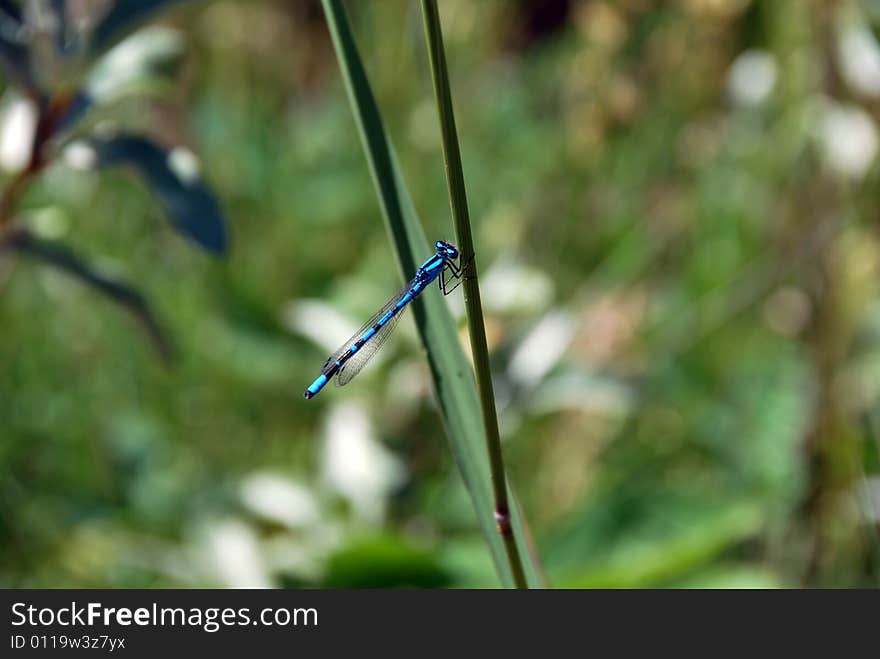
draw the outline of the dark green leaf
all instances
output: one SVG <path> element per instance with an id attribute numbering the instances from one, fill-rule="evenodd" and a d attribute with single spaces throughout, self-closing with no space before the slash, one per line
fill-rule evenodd
<path id="1" fill-rule="evenodd" d="M 21 24 L 22 19 L 21 10 L 17 3 L 7 0 L 0 0 L 0 13 L 13 20 Z"/>
<path id="2" fill-rule="evenodd" d="M 106 103 L 137 90 L 143 90 L 156 86 L 158 81 L 166 81 L 176 73 L 183 58 L 184 45 L 181 33 L 169 28 L 155 26 L 140 30 L 109 51 L 92 67 L 85 84 L 86 92 L 98 103 Z"/>
<path id="3" fill-rule="evenodd" d="M 73 46 L 72 38 L 74 35 L 70 32 L 71 24 L 68 20 L 68 4 L 67 0 L 51 0 L 49 7 L 55 17 L 56 41 L 57 48 L 59 52 L 64 53 L 69 47 Z"/>
<path id="4" fill-rule="evenodd" d="M 172 348 L 149 306 L 141 294 L 131 286 L 106 273 L 101 272 L 93 266 L 87 263 L 68 248 L 60 244 L 39 239 L 21 228 L 7 234 L 0 242 L 0 251 L 10 250 L 44 262 L 69 274 L 102 293 L 133 315 L 147 334 L 162 357 L 168 362 L 172 357 Z"/>
<path id="5" fill-rule="evenodd" d="M 323 585 L 330 588 L 439 588 L 449 585 L 449 576 L 432 555 L 393 537 L 384 537 L 370 540 L 359 541 L 337 552 L 328 562 Z"/>
<path id="6" fill-rule="evenodd" d="M 144 137 L 132 135 L 118 135 L 106 139 L 98 138 L 91 140 L 99 166 L 127 165 L 135 168 L 146 180 L 161 202 L 175 227 L 184 235 L 203 247 L 215 253 L 223 253 L 227 247 L 227 237 L 225 223 L 218 202 L 195 172 L 185 172 L 174 165 L 173 152 Z"/>
<path id="7" fill-rule="evenodd" d="M 177 31 L 160 27 L 154 27 L 141 30 L 110 50 L 93 65 L 84 84 L 56 125 L 55 132 L 59 133 L 70 129 L 89 112 L 100 107 L 105 107 L 131 96 L 154 94 L 168 88 L 171 80 L 182 60 L 184 50 L 182 37 Z"/>
<path id="8" fill-rule="evenodd" d="M 119 0 L 96 27 L 92 36 L 91 48 L 94 56 L 104 52 L 131 32 L 161 9 L 181 2 L 184 0 Z"/>
<path id="9" fill-rule="evenodd" d="M 21 29 L 20 14 L 16 14 L 13 9 L 5 6 L 0 6 L 0 67 L 8 81 L 30 91 L 35 91 L 36 87 L 32 73 L 30 55 L 27 45 L 21 40 Z"/>

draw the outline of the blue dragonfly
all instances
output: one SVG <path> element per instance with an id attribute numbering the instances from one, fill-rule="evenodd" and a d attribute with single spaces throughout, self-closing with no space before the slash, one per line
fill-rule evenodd
<path id="1" fill-rule="evenodd" d="M 439 278 L 439 287 L 446 296 L 460 284 L 462 269 L 457 263 L 459 252 L 455 245 L 442 241 L 436 241 L 434 245 L 435 253 L 421 265 L 412 280 L 371 317 L 358 331 L 326 360 L 319 375 L 305 391 L 304 398 L 310 399 L 319 393 L 334 376 L 336 385 L 343 386 L 351 381 L 364 367 L 376 353 L 393 330 L 407 306 L 415 299 L 432 283 Z M 457 280 L 456 284 L 449 287 L 450 280 Z"/>

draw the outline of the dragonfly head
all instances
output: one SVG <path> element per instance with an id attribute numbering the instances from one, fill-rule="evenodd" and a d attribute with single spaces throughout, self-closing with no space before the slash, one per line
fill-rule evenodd
<path id="1" fill-rule="evenodd" d="M 445 259 L 456 260 L 459 254 L 458 249 L 453 244 L 437 240 L 434 245 L 436 253 Z"/>

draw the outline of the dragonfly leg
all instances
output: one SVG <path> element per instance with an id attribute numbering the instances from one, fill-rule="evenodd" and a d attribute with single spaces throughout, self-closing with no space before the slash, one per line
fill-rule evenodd
<path id="1" fill-rule="evenodd" d="M 441 275 L 440 287 L 444 296 L 448 295 L 458 288 L 462 282 L 459 270 L 458 273 L 452 273 L 448 279 L 445 277 L 445 270 Z M 449 284 L 451 280 L 455 280 L 455 284 L 450 287 Z"/>
<path id="2" fill-rule="evenodd" d="M 473 256 L 467 263 L 460 267 L 455 265 L 452 261 L 448 262 L 446 268 L 441 272 L 440 283 L 441 290 L 444 296 L 448 295 L 460 286 L 463 280 L 471 278 L 467 273 L 469 265 L 473 262 Z M 450 280 L 454 280 L 457 282 L 449 288 Z"/>
<path id="3" fill-rule="evenodd" d="M 451 260 L 441 272 L 439 282 L 439 286 L 444 296 L 448 295 L 457 288 L 461 281 L 461 270 Z M 457 280 L 456 284 L 449 289 L 449 282 L 453 279 Z"/>

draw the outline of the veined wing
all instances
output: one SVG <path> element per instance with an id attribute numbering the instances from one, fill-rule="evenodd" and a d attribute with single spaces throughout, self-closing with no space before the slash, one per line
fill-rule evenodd
<path id="1" fill-rule="evenodd" d="M 335 382 L 336 386 L 344 386 L 358 374 L 378 351 L 386 340 L 392 333 L 408 305 L 402 308 L 390 319 L 350 358 L 346 361 L 338 372 Z"/>
<path id="2" fill-rule="evenodd" d="M 406 295 L 414 284 L 416 280 L 412 280 L 394 296 L 367 321 L 343 344 L 332 354 L 328 358 L 322 367 L 322 372 L 326 372 L 334 363 L 354 345 L 368 329 L 372 327 L 389 311 L 396 306 L 400 299 Z M 378 338 L 375 334 L 367 344 L 367 345 Z M 393 317 L 388 323 L 394 323 Z M 361 350 L 366 349 L 365 345 Z M 387 323 L 383 328 L 387 327 Z"/>

